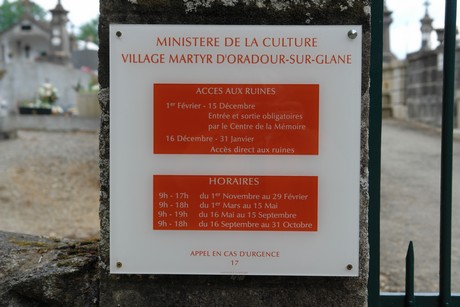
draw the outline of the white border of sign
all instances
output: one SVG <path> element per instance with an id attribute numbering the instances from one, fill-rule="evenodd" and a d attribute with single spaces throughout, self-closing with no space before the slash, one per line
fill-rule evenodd
<path id="1" fill-rule="evenodd" d="M 329 276 L 357 276 L 359 271 L 360 138 L 361 112 L 361 84 L 362 26 L 302 26 L 174 25 L 126 25 L 112 24 L 110 29 L 110 273 L 155 274 L 231 274 Z M 206 155 L 156 155 L 152 154 L 153 124 L 153 83 L 306 84 L 320 84 L 319 156 Z M 186 175 L 251 175 L 318 176 L 318 232 L 197 231 L 155 231 L 152 227 L 153 208 L 152 203 L 152 178 L 153 174 Z M 157 36 L 266 37 L 318 37 L 318 46 L 310 49 L 290 48 L 256 50 L 263 53 L 330 54 L 350 54 L 353 63 L 345 65 L 303 65 L 159 64 L 125 64 L 121 55 L 127 53 L 142 54 L 180 52 L 256 52 L 250 48 L 214 48 L 198 47 L 190 48 L 153 46 Z M 280 250 L 281 258 L 246 258 L 236 266 L 231 266 L 229 260 L 222 257 L 190 257 L 191 250 L 249 251 Z M 357 31 L 357 37 L 353 39 L 348 34 L 352 29 Z"/>

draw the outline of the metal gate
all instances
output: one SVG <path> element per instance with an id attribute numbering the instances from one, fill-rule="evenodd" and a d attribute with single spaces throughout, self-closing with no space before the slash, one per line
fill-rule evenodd
<path id="1" fill-rule="evenodd" d="M 414 254 L 411 242 L 409 246 L 406 261 L 406 293 L 380 293 L 380 180 L 381 136 L 382 55 L 383 11 L 384 5 L 383 0 L 372 1 L 372 13 L 371 80 L 371 99 L 369 125 L 369 183 L 370 187 L 369 230 L 370 254 L 370 263 L 368 287 L 369 293 L 368 303 L 370 307 L 389 306 L 460 306 L 460 295 L 452 295 L 451 291 L 452 207 L 452 170 L 453 148 L 454 108 L 455 51 L 456 47 L 456 20 L 457 0 L 445 0 L 445 24 L 443 76 L 443 104 L 441 170 L 441 195 L 440 210 L 441 216 L 440 225 L 440 236 L 439 293 L 414 293 Z"/>

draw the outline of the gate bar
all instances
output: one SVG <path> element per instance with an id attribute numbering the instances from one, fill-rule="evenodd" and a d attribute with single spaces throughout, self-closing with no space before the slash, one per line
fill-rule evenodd
<path id="1" fill-rule="evenodd" d="M 451 266 L 452 224 L 452 169 L 454 113 L 454 96 L 456 37 L 456 18 L 457 0 L 445 0 L 445 24 L 443 78 L 443 99 L 442 132 L 441 171 L 441 197 L 440 210 L 441 214 L 440 227 L 440 277 L 439 281 L 441 306 L 450 306 L 451 298 Z"/>
<path id="2" fill-rule="evenodd" d="M 412 307 L 416 306 L 415 304 L 415 300 L 414 289 L 415 289 L 414 282 L 414 252 L 413 243 L 414 242 L 410 241 L 406 257 L 406 282 L 405 280 L 406 285 L 405 292 L 405 307 Z"/>
<path id="3" fill-rule="evenodd" d="M 384 0 L 372 0 L 371 5 L 371 58 L 370 81 L 370 98 L 369 121 L 369 218 L 368 222 L 369 236 L 369 251 L 370 255 L 369 264 L 368 297 L 368 306 L 380 306 L 380 186 L 381 154 L 382 102 L 382 86 L 383 38 L 383 22 Z"/>

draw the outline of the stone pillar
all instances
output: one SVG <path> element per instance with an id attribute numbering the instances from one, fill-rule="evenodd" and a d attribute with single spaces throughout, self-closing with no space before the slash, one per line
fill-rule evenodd
<path id="1" fill-rule="evenodd" d="M 100 264 L 101 283 L 100 288 L 100 306 L 228 306 L 367 306 L 368 252 L 368 176 L 367 172 L 368 156 L 368 129 L 370 41 L 370 9 L 369 2 L 364 0 L 348 1 L 277 1 L 237 0 L 232 1 L 216 0 L 207 1 L 167 0 L 100 0 L 101 13 L 99 27 L 100 46 L 99 53 L 99 78 L 101 89 L 99 98 L 101 107 L 100 158 L 101 180 L 100 218 L 101 223 Z M 110 23 L 143 24 L 242 24 L 277 25 L 363 25 L 362 90 L 361 159 L 360 224 L 360 271 L 358 277 L 294 277 L 272 276 L 210 276 L 188 275 L 110 275 L 109 270 L 109 243 L 110 239 L 109 200 L 109 125 L 110 121 L 109 80 L 109 27 Z"/>
<path id="2" fill-rule="evenodd" d="M 421 50 L 431 50 L 431 34 L 434 28 L 433 28 L 432 24 L 433 20 L 429 15 L 428 8 L 430 4 L 429 1 L 425 1 L 424 5 L 425 5 L 426 8 L 424 17 L 420 20 L 421 24 L 421 28 L 422 39 Z"/>
<path id="3" fill-rule="evenodd" d="M 391 16 L 393 12 L 389 10 L 385 3 L 384 11 L 383 30 L 383 59 L 384 63 L 389 63 L 395 59 L 396 58 L 392 52 L 391 53 L 390 34 L 390 27 L 393 21 L 393 19 Z"/>

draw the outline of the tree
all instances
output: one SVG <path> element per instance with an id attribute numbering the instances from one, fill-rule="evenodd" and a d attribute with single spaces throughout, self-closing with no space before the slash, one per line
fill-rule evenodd
<path id="1" fill-rule="evenodd" d="M 27 7 L 23 0 L 18 0 L 14 1 L 4 0 L 0 8 L 0 32 L 8 28 L 18 21 L 23 15 L 26 11 Z M 34 2 L 30 1 L 28 7 L 30 14 L 37 20 L 44 20 L 47 13 L 43 8 Z"/>
<path id="2" fill-rule="evenodd" d="M 80 27 L 80 31 L 77 37 L 80 40 L 91 42 L 92 42 L 98 45 L 99 44 L 98 33 L 98 17 L 97 17 L 84 24 Z"/>

